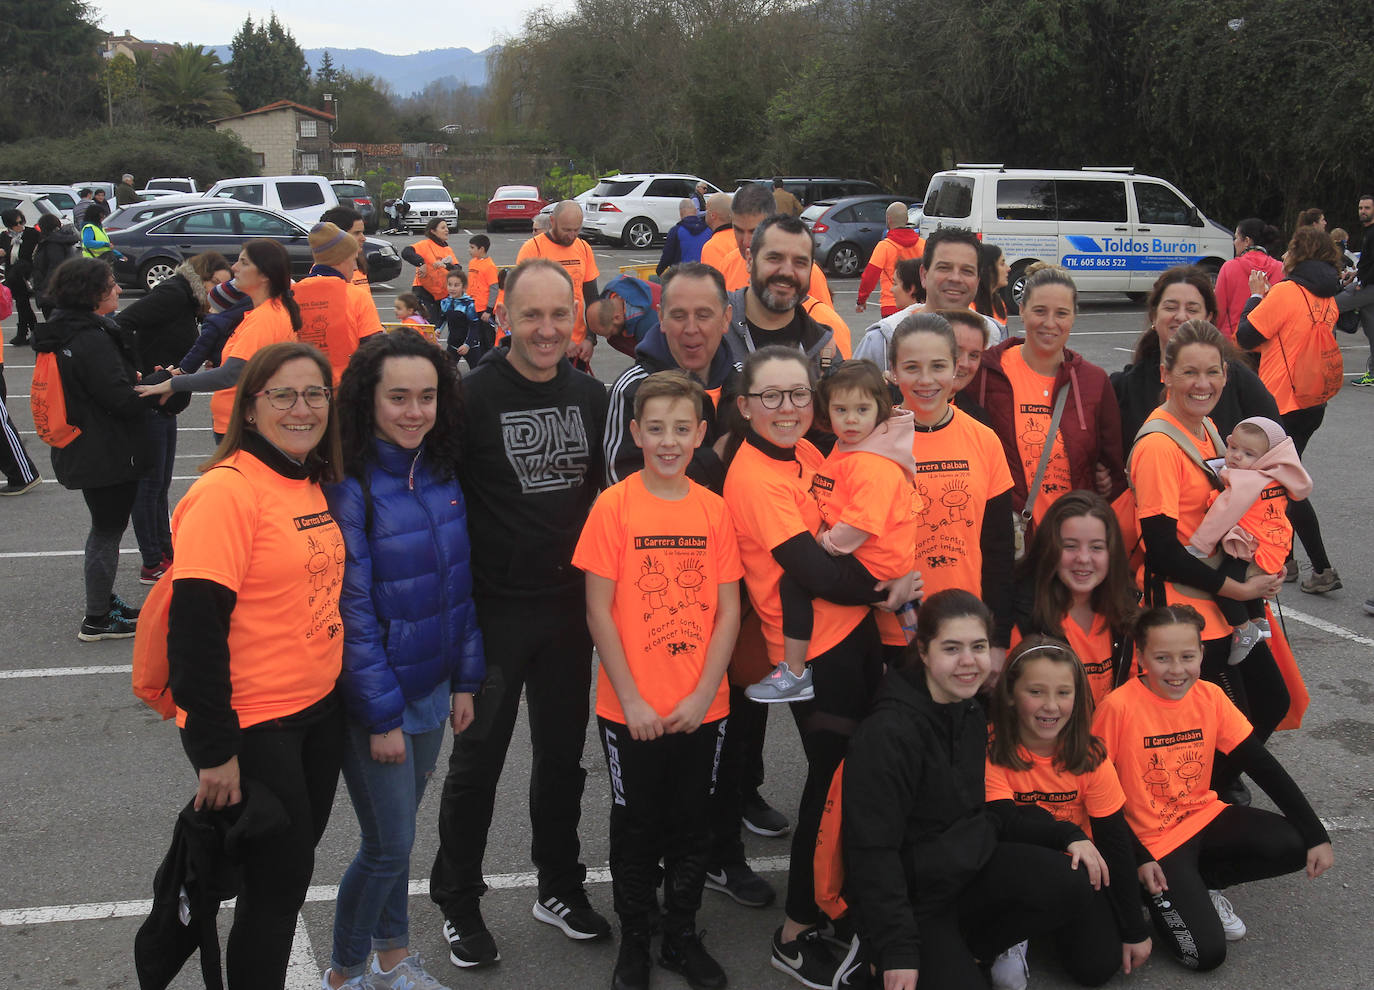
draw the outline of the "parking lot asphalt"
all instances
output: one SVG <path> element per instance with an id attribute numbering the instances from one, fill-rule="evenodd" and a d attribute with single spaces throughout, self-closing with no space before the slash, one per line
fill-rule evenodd
<path id="1" fill-rule="evenodd" d="M 81 497 L 52 482 L 47 452 L 34 434 L 27 401 L 32 351 L 5 347 L 9 408 L 46 480 L 34 493 L 0 502 L 0 850 L 0 987 L 133 988 L 132 943 L 177 812 L 196 786 L 175 734 L 129 692 L 130 641 L 79 644 L 81 553 L 88 521 Z M 1369 950 L 1374 789 L 1374 621 L 1360 606 L 1374 591 L 1374 529 L 1370 509 L 1374 389 L 1346 389 L 1334 400 L 1305 460 L 1317 483 L 1313 498 L 1343 589 L 1323 596 L 1307 596 L 1286 584 L 1281 599 L 1287 629 L 1313 698 L 1302 729 L 1279 734 L 1270 745 L 1332 829 L 1337 865 L 1317 882 L 1296 875 L 1233 889 L 1229 896 L 1250 930 L 1219 972 L 1191 975 L 1158 954 L 1140 973 L 1112 980 L 1112 987 L 1360 988 L 1374 986 L 1374 955 Z M 528 855 L 528 734 L 522 718 L 502 783 L 486 865 L 494 886 L 482 905 L 504 960 L 492 969 L 461 973 L 447 963 L 439 913 L 424 892 L 436 843 L 437 787 L 431 789 L 420 811 L 412 879 L 412 946 L 423 953 L 437 976 L 452 988 L 597 988 L 609 985 L 615 943 L 575 944 L 529 915 L 535 894 Z M 294 990 L 316 987 L 329 955 L 333 890 L 356 847 L 357 823 L 341 786 L 329 828 L 318 851 L 311 895 L 301 915 L 288 985 Z M 795 987 L 768 965 L 769 937 L 782 918 L 779 908 L 752 910 L 707 891 L 699 927 L 736 988 Z M 1145 316 L 1122 296 L 1086 296 L 1069 345 L 1112 371 L 1124 364 Z M 593 903 L 610 914 L 606 830 L 610 786 L 591 733 L 583 762 L 589 771 L 581 831 Z M 789 718 L 774 716 L 768 740 L 765 793 L 777 807 L 794 814 L 806 765 Z M 198 395 L 182 418 L 172 498 L 184 494 L 211 448 L 207 397 Z M 748 854 L 780 890 L 784 887 L 787 841 L 747 836 Z M 126 534 L 116 590 L 136 604 L 142 599 L 132 530 Z M 856 280 L 832 281 L 837 308 L 857 334 L 878 315 L 853 313 Z M 1031 988 L 1067 988 L 1074 984 L 1033 946 Z M 621 264 L 652 263 L 657 255 L 596 247 L 603 283 Z M 1363 371 L 1367 351 L 1363 339 L 1342 337 L 1348 381 Z M 609 383 L 629 359 L 601 346 L 593 368 Z M 497 264 L 511 263 L 524 234 L 492 235 Z M 373 289 L 383 317 L 410 280 Z M 655 988 L 687 986 L 681 977 L 656 968 Z M 194 961 L 173 986 L 200 986 Z"/>

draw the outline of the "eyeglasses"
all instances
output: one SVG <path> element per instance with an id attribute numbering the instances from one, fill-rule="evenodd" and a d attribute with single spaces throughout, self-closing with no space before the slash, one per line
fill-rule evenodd
<path id="1" fill-rule="evenodd" d="M 790 398 L 791 404 L 796 408 L 802 408 L 810 405 L 813 397 L 813 389 L 809 387 L 800 387 L 789 390 L 769 389 L 755 393 L 746 393 L 746 396 L 758 399 L 765 409 L 777 409 L 781 407 L 784 397 Z"/>
<path id="2" fill-rule="evenodd" d="M 318 409 L 327 406 L 330 400 L 332 391 L 329 387 L 317 386 L 309 386 L 303 390 L 287 387 L 266 389 L 254 394 L 257 397 L 266 396 L 271 406 L 279 411 L 287 411 L 293 408 L 299 398 L 303 397 L 308 408 Z"/>

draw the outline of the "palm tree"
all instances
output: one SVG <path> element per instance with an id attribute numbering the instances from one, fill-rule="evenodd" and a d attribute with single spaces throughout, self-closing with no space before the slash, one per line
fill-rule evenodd
<path id="1" fill-rule="evenodd" d="M 148 91 L 154 117 L 172 126 L 187 127 L 204 127 L 212 120 L 238 112 L 238 106 L 229 93 L 223 65 L 216 54 L 204 52 L 202 45 L 179 44 L 154 64 L 148 78 Z"/>

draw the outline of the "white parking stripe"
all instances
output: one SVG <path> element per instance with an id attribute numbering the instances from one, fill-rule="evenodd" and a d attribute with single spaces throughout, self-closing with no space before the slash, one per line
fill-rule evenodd
<path id="1" fill-rule="evenodd" d="M 1311 626 L 1319 630 L 1365 646 L 1374 646 L 1374 638 L 1370 638 L 1325 620 L 1286 606 L 1281 606 L 1279 610 L 1281 618 L 1290 619 Z"/>
<path id="2" fill-rule="evenodd" d="M 62 668 L 37 668 L 0 671 L 0 679 L 38 678 L 98 674 L 128 674 L 132 672 L 132 665 L 98 665 Z"/>

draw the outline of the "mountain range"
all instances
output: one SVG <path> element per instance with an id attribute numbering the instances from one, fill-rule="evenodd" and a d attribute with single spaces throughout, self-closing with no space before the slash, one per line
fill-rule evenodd
<path id="1" fill-rule="evenodd" d="M 392 55 L 365 48 L 349 49 L 327 48 L 336 68 L 373 76 L 386 82 L 397 95 L 406 96 L 419 91 L 432 82 L 439 82 L 451 87 L 466 85 L 479 87 L 485 85 L 488 56 L 500 49 L 498 45 L 479 52 L 466 48 L 450 48 L 429 50 L 406 55 Z M 318 70 L 325 48 L 303 49 L 312 71 Z M 209 47 L 226 63 L 231 59 L 228 44 Z"/>

